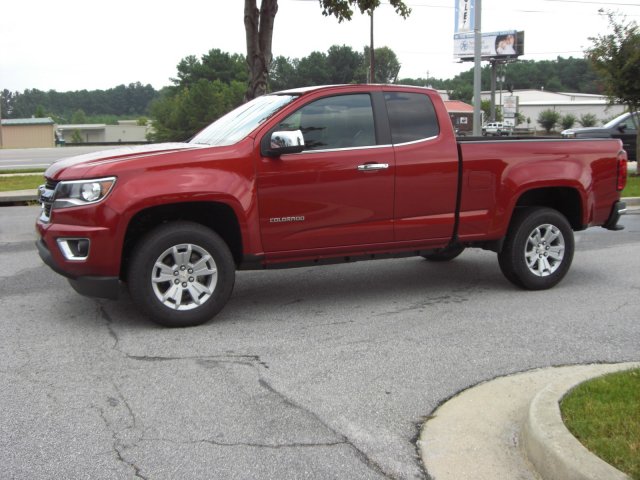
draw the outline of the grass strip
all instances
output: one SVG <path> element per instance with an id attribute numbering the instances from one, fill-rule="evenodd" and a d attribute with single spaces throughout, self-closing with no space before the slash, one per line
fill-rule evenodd
<path id="1" fill-rule="evenodd" d="M 608 463 L 630 476 L 635 480 L 640 480 L 640 368 L 629 371 L 614 373 L 583 383 L 570 392 L 562 401 L 560 405 L 563 419 L 568 429 L 585 447 Z"/>
<path id="2" fill-rule="evenodd" d="M 41 175 L 26 175 L 17 177 L 13 177 L 2 175 L 9 173 L 29 173 L 29 170 L 19 170 L 14 172 L 6 171 L 0 171 L 0 191 L 6 191 L 30 189 L 35 189 L 44 182 L 42 173 L 45 173 L 41 170 L 34 170 Z M 636 175 L 628 175 L 626 188 L 622 192 L 622 197 L 640 197 L 640 176 Z M 15 184 L 13 179 L 22 179 L 20 180 L 15 180 Z"/>
<path id="3" fill-rule="evenodd" d="M 43 174 L 36 174 L 34 175 L 21 175 L 17 176 L 5 175 L 0 175 L 0 192 L 24 190 L 33 190 L 35 194 L 39 185 L 46 183 Z"/>
<path id="4" fill-rule="evenodd" d="M 623 197 L 640 197 L 640 175 L 629 175 L 627 178 L 627 183 L 625 188 L 622 193 Z"/>
<path id="5" fill-rule="evenodd" d="M 7 174 L 16 174 L 37 173 L 44 173 L 46 169 L 42 168 L 18 168 L 14 169 L 1 169 L 0 171 L 0 175 Z"/>

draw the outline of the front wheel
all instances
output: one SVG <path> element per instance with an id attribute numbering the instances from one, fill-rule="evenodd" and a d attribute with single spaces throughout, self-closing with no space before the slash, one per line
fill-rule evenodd
<path id="1" fill-rule="evenodd" d="M 171 327 L 184 327 L 202 324 L 208 321 L 222 309 L 230 297 L 235 279 L 235 265 L 230 251 L 224 240 L 211 230 L 197 223 L 180 221 L 166 224 L 155 229 L 140 240 L 133 252 L 128 272 L 129 291 L 135 303 L 156 323 Z"/>
<path id="2" fill-rule="evenodd" d="M 517 211 L 509 228 L 502 251 L 498 255 L 499 265 L 506 278 L 519 287 L 531 290 L 539 290 L 551 288 L 561 281 L 570 268 L 574 252 L 574 239 L 571 227 L 566 218 L 556 210 L 542 207 L 532 207 Z"/>

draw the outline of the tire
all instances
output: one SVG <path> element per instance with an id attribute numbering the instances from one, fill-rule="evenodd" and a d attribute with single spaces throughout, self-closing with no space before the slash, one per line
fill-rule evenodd
<path id="1" fill-rule="evenodd" d="M 197 223 L 182 221 L 176 221 L 161 226 L 153 230 L 140 240 L 133 251 L 128 271 L 128 283 L 129 291 L 136 305 L 155 322 L 161 325 L 171 327 L 185 327 L 199 325 L 205 323 L 215 316 L 226 304 L 233 289 L 235 278 L 235 264 L 231 253 L 226 243 L 215 232 Z"/>
<path id="2" fill-rule="evenodd" d="M 543 207 L 532 207 L 519 210 L 515 213 L 508 231 L 502 251 L 498 255 L 499 263 L 501 270 L 507 279 L 517 286 L 529 290 L 541 290 L 551 288 L 561 281 L 568 271 L 572 262 L 574 251 L 574 242 L 573 231 L 568 221 L 562 214 L 555 210 Z"/>
<path id="3" fill-rule="evenodd" d="M 465 247 L 460 245 L 454 245 L 435 250 L 431 253 L 424 255 L 422 255 L 426 260 L 436 262 L 443 262 L 450 261 L 454 259 L 460 255 L 465 249 Z"/>

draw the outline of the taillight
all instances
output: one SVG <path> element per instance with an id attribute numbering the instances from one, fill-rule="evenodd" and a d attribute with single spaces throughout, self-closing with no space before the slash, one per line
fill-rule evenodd
<path id="1" fill-rule="evenodd" d="M 627 153 L 623 150 L 618 153 L 617 159 L 617 190 L 621 191 L 625 188 L 627 180 L 627 174 L 628 170 L 627 163 Z"/>

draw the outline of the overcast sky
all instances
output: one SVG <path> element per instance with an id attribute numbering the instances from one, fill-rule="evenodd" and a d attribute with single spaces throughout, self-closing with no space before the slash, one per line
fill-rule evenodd
<path id="1" fill-rule="evenodd" d="M 111 0 L 107 2 L 88 2 L 84 0 L 6 0 L 2 6 L 0 20 L 0 90 L 22 91 L 29 88 L 60 91 L 104 89 L 135 82 L 150 84 L 157 89 L 170 84 L 170 78 L 176 76 L 176 64 L 187 55 L 201 56 L 214 47 L 233 54 L 246 52 L 242 0 L 153 0 Z M 590 43 L 588 37 L 606 32 L 607 20 L 597 12 L 602 7 L 626 14 L 628 19 L 640 22 L 640 2 L 636 0 L 482 0 L 482 31 L 525 30 L 525 56 L 520 58 L 538 60 L 573 56 L 578 58 Z M 407 21 L 400 18 L 387 3 L 375 13 L 375 47 L 388 46 L 397 54 L 402 65 L 400 77 L 421 77 L 450 78 L 472 67 L 472 63 L 457 63 L 453 56 L 454 0 L 406 0 L 413 11 Z M 347 45 L 359 51 L 369 43 L 369 17 L 356 14 L 353 21 L 340 24 L 332 17 L 323 17 L 317 0 L 279 0 L 279 10 L 275 20 L 273 54 L 299 59 L 314 51 L 326 52 L 332 44 Z"/>

